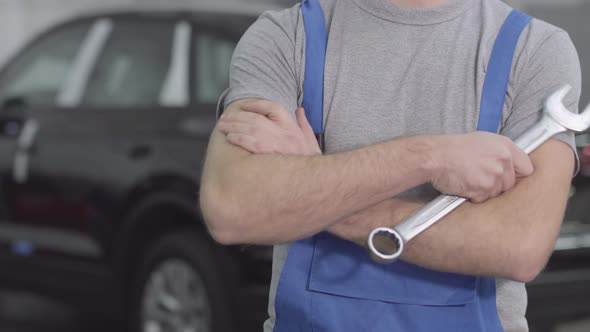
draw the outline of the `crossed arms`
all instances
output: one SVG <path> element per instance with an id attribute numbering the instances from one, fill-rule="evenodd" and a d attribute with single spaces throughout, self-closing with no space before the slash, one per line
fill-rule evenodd
<path id="1" fill-rule="evenodd" d="M 480 203 L 468 203 L 414 240 L 407 248 L 403 260 L 436 270 L 467 274 L 501 277 L 525 282 L 533 279 L 543 268 L 552 250 L 563 217 L 573 165 L 571 148 L 555 139 L 540 147 L 529 159 L 505 138 L 495 135 L 478 133 L 454 136 L 422 136 L 399 139 L 349 152 L 331 155 L 319 155 L 309 125 L 299 110 L 296 122 L 281 105 L 266 101 L 241 100 L 230 105 L 224 117 L 212 134 L 201 186 L 201 209 L 212 235 L 220 242 L 227 244 L 245 243 L 272 244 L 293 241 L 327 230 L 343 238 L 363 244 L 372 229 L 379 226 L 394 226 L 422 204 L 391 198 L 409 189 L 428 182 L 444 193 L 462 195 Z M 535 170 L 532 174 L 531 160 Z"/>

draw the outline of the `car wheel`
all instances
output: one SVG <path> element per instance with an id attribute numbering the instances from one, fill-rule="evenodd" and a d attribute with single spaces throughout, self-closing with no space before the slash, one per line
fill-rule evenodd
<path id="1" fill-rule="evenodd" d="M 211 241 L 197 233 L 192 231 L 185 231 L 169 234 L 157 241 L 146 256 L 139 273 L 139 286 L 135 302 L 136 331 L 143 332 L 219 332 L 232 330 L 229 313 L 231 304 L 227 300 L 227 289 L 233 289 L 223 282 L 226 278 L 219 268 L 220 264 L 224 264 Z"/>

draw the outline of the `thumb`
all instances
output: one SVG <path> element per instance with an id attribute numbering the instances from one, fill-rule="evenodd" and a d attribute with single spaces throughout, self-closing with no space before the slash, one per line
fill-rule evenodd
<path id="1" fill-rule="evenodd" d="M 520 148 L 514 146 L 513 160 L 514 164 L 515 172 L 517 177 L 526 177 L 531 175 L 534 171 L 534 167 L 531 160 L 529 156 L 523 152 Z"/>
<path id="2" fill-rule="evenodd" d="M 315 141 L 315 134 L 313 130 L 306 117 L 305 112 L 303 108 L 298 108 L 296 112 L 296 116 L 298 124 L 300 128 L 303 132 L 306 138 L 313 138 Z"/>

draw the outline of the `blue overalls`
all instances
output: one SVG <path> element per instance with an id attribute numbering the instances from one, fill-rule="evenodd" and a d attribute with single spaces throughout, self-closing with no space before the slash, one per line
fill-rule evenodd
<path id="1" fill-rule="evenodd" d="M 431 271 L 402 261 L 389 265 L 382 265 L 372 262 L 364 248 L 326 233 L 321 234 L 292 244 L 280 279 L 275 300 L 276 318 L 274 332 L 314 331 L 345 332 L 383 331 L 418 332 L 472 332 L 477 331 L 498 332 L 503 330 L 497 313 L 495 279 Z M 529 23 L 532 17 L 514 10 L 506 20 L 498 35 L 488 67 L 481 102 L 478 130 L 498 133 L 516 45 L 523 30 Z M 323 133 L 323 88 L 327 38 L 325 18 L 318 0 L 303 0 L 302 5 L 306 36 L 306 59 L 303 106 L 315 132 L 320 137 Z"/>

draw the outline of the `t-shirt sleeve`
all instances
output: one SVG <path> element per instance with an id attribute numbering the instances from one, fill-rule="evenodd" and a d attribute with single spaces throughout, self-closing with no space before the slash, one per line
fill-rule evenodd
<path id="1" fill-rule="evenodd" d="M 258 98 L 270 100 L 280 103 L 290 111 L 294 113 L 297 108 L 298 96 L 298 86 L 295 68 L 295 39 L 298 16 L 298 6 L 277 12 L 266 12 L 251 26 L 243 36 L 237 46 L 232 59 L 230 70 L 230 89 L 225 100 L 226 106 L 235 100 L 247 98 Z"/>
<path id="2" fill-rule="evenodd" d="M 564 105 L 572 112 L 578 112 L 578 107 L 581 91 L 581 69 L 577 52 L 568 34 L 562 30 L 555 30 L 542 40 L 536 48 L 529 51 L 530 55 L 527 61 L 519 64 L 522 68 L 517 68 L 516 80 L 508 90 L 508 97 L 512 102 L 509 114 L 501 130 L 502 135 L 515 139 L 539 120 L 542 115 L 544 102 L 548 96 L 566 84 L 572 85 L 572 89 L 564 101 Z M 574 134 L 559 134 L 555 138 L 564 142 L 571 146 L 576 162 L 576 171 L 579 165 L 574 138 Z"/>

